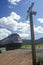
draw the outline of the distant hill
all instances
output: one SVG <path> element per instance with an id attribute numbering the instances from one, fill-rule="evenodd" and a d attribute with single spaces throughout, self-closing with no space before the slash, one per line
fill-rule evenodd
<path id="1" fill-rule="evenodd" d="M 35 40 L 35 44 L 42 44 L 43 42 L 43 38 L 42 38 Z M 31 44 L 31 40 L 23 40 L 23 43 L 26 44 Z"/>
<path id="2" fill-rule="evenodd" d="M 35 41 L 37 43 L 43 43 L 43 38 L 41 38 Z"/>
<path id="3" fill-rule="evenodd" d="M 27 39 L 23 40 L 23 44 L 31 44 L 31 40 L 25 40 Z"/>

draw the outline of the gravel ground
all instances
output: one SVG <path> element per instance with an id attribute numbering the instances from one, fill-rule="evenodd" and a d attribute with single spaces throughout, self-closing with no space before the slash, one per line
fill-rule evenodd
<path id="1" fill-rule="evenodd" d="M 32 58 L 31 53 L 30 53 L 27 51 L 21 50 L 23 51 L 19 50 L 10 50 L 12 51 L 7 51 L 0 54 L 0 65 L 32 65 Z"/>

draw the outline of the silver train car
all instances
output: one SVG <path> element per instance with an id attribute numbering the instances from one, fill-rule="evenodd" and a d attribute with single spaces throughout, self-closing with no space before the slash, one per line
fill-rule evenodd
<path id="1" fill-rule="evenodd" d="M 11 50 L 21 48 L 22 44 L 22 38 L 16 33 L 17 34 L 12 34 L 5 38 L 0 41 L 0 48 L 5 47 L 7 51 L 8 50 Z"/>

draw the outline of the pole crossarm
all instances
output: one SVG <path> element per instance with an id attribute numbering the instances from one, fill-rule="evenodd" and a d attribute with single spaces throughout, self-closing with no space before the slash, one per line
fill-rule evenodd
<path id="1" fill-rule="evenodd" d="M 32 8 L 33 8 L 34 2 L 33 2 L 31 6 L 28 8 L 27 13 L 31 12 Z"/>
<path id="2" fill-rule="evenodd" d="M 34 3 L 34 1 L 31 6 L 28 8 L 27 13 L 28 13 L 27 18 L 27 20 L 30 13 L 33 15 L 36 15 L 36 13 L 37 12 L 33 11 L 32 10 Z"/>

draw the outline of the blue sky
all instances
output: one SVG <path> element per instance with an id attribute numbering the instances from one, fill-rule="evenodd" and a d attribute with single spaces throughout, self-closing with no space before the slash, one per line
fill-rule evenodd
<path id="1" fill-rule="evenodd" d="M 36 16 L 33 16 L 34 29 L 35 35 L 35 39 L 37 39 L 43 37 L 43 0 L 0 0 L 0 40 L 4 38 L 13 33 L 17 33 L 24 39 L 25 38 L 26 39 L 30 39 L 31 38 L 30 31 L 30 23 L 29 19 L 27 20 L 26 21 L 27 11 L 29 7 L 30 7 L 32 2 L 34 2 L 33 12 L 34 11 L 38 12 L 37 13 Z"/>

